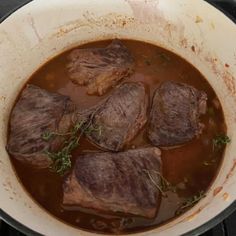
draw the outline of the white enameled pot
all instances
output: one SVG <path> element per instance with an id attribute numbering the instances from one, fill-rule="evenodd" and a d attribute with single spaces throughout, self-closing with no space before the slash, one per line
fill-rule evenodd
<path id="1" fill-rule="evenodd" d="M 216 92 L 222 104 L 228 129 L 228 135 L 231 139 L 231 143 L 227 147 L 223 163 L 219 173 L 213 184 L 207 193 L 207 197 L 203 199 L 192 209 L 173 221 L 158 228 L 136 235 L 157 236 L 172 236 L 185 234 L 196 235 L 215 224 L 235 208 L 236 192 L 236 74 L 236 25 L 219 11 L 202 0 L 86 0 L 34 0 L 21 8 L 11 15 L 0 24 L 0 177 L 0 205 L 2 217 L 10 223 L 28 233 L 36 233 L 49 236 L 85 236 L 94 234 L 77 229 L 58 220 L 41 208 L 28 194 L 19 182 L 10 162 L 9 157 L 5 149 L 9 115 L 13 104 L 20 90 L 32 73 L 47 61 L 65 50 L 84 43 L 105 39 L 117 38 L 141 40 L 169 49 L 192 63 L 207 79 Z"/>

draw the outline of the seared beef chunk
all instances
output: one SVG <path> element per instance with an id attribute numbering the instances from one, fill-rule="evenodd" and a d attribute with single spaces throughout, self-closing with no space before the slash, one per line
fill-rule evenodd
<path id="1" fill-rule="evenodd" d="M 48 141 L 42 139 L 44 132 L 67 133 L 70 129 L 72 125 L 72 118 L 76 121 L 81 119 L 85 120 L 84 126 L 89 126 L 85 134 L 94 143 L 106 149 L 118 151 L 133 138 L 142 127 L 146 121 L 147 99 L 145 94 L 145 90 L 142 84 L 128 83 L 122 85 L 113 92 L 112 95 L 97 106 L 81 113 L 75 113 L 75 107 L 68 97 L 55 93 L 51 93 L 32 85 L 28 85 L 23 91 L 20 98 L 17 103 L 12 112 L 10 123 L 10 134 L 7 147 L 9 153 L 20 160 L 38 167 L 48 167 L 50 160 L 45 153 L 46 150 L 53 151 L 57 151 L 65 139 L 61 136 L 56 135 Z"/>
<path id="2" fill-rule="evenodd" d="M 10 123 L 10 133 L 7 148 L 8 152 L 21 161 L 31 164 L 37 167 L 46 167 L 50 164 L 50 160 L 44 152 L 49 149 L 55 151 L 62 142 L 62 138 L 57 137 L 49 141 L 44 141 L 41 136 L 47 131 L 63 133 L 68 131 L 71 125 L 72 112 L 74 111 L 74 107 L 68 97 L 55 93 L 51 93 L 32 85 L 28 85 L 23 91 L 11 114 Z"/>
<path id="3" fill-rule="evenodd" d="M 155 92 L 153 99 L 148 130 L 148 137 L 153 145 L 162 147 L 163 146 L 169 146 L 182 144 L 192 139 L 201 133 L 203 126 L 199 120 L 200 115 L 205 113 L 206 107 L 207 95 L 203 92 L 196 89 L 191 86 L 182 83 L 170 82 L 164 82 Z"/>
<path id="4" fill-rule="evenodd" d="M 118 40 L 114 40 L 111 44 L 105 48 L 76 49 L 71 52 L 69 56 L 70 61 L 68 65 L 68 71 L 70 79 L 74 82 L 80 85 L 87 85 L 87 94 L 97 94 L 101 95 L 105 93 L 108 89 L 115 85 L 122 79 L 128 76 L 133 72 L 134 62 L 133 58 L 127 48 Z"/>
<path id="5" fill-rule="evenodd" d="M 122 149 L 137 134 L 146 122 L 147 116 L 148 99 L 146 95 L 144 86 L 140 83 L 123 83 L 120 87 L 116 88 L 112 94 L 108 98 L 90 111 L 90 117 L 87 121 L 91 123 L 91 127 L 95 127 L 97 129 L 91 129 L 91 132 L 86 133 L 87 138 L 94 143 L 105 149 L 113 151 L 118 151 Z"/>
<path id="6" fill-rule="evenodd" d="M 160 157 L 161 153 L 158 148 L 153 147 L 149 148 L 139 149 L 116 153 L 91 153 L 78 156 L 76 163 L 72 172 L 66 179 L 63 186 L 64 191 L 63 204 L 83 207 L 93 209 L 107 213 L 119 213 L 131 214 L 151 218 L 155 217 L 158 207 L 158 202 L 160 194 L 157 185 L 160 185 L 160 177 L 148 174 L 156 171 L 160 173 L 161 169 L 161 161 Z"/>

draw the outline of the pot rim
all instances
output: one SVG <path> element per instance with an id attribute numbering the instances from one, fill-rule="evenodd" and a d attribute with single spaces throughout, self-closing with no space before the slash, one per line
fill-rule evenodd
<path id="1" fill-rule="evenodd" d="M 233 202 L 233 203 L 224 210 L 221 212 L 216 216 L 204 224 L 182 235 L 183 236 L 192 236 L 199 235 L 205 232 L 214 227 L 222 221 L 231 215 L 236 209 L 236 201 Z M 23 224 L 22 224 L 13 218 L 1 209 L 0 210 L 0 218 L 1 218 L 7 223 L 14 228 L 27 235 L 32 236 L 43 236 L 43 235 L 29 228 Z"/>
<path id="2" fill-rule="evenodd" d="M 183 236 L 192 236 L 199 235 L 205 232 L 214 227 L 232 214 L 236 209 L 236 200 L 232 203 L 226 208 L 213 218 L 208 221 L 202 225 L 182 235 Z M 0 208 L 0 218 L 8 224 L 17 230 L 18 230 L 23 233 L 30 236 L 44 236 L 16 220 L 9 215 L 4 211 Z M 22 7 L 33 1 L 34 0 L 27 0 L 27 2 L 24 2 L 15 7 L 2 17 L 0 19 L 0 24 L 16 11 Z M 209 3 L 209 0 L 203 0 L 214 7 L 218 10 L 222 12 L 227 17 L 236 24 L 236 19 L 234 18 L 228 13 L 220 7 L 218 6 L 214 3 Z"/>

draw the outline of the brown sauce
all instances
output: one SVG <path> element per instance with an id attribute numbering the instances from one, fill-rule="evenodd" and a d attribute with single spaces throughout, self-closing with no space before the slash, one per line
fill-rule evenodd
<path id="1" fill-rule="evenodd" d="M 153 45 L 141 42 L 128 40 L 123 41 L 134 56 L 136 65 L 135 72 L 132 76 L 124 81 L 142 81 L 150 92 L 150 97 L 162 81 L 171 80 L 186 83 L 206 92 L 208 96 L 208 112 L 202 118 L 205 128 L 203 134 L 199 137 L 180 147 L 168 150 L 162 150 L 162 159 L 164 171 L 164 177 L 171 183 L 177 187 L 176 193 L 169 191 L 166 198 L 161 199 L 160 207 L 157 215 L 155 219 L 146 219 L 141 217 L 127 216 L 115 216 L 103 215 L 98 212 L 90 210 L 76 208 L 65 209 L 62 205 L 62 184 L 63 178 L 47 170 L 39 170 L 23 164 L 12 158 L 12 162 L 19 178 L 25 188 L 36 201 L 45 209 L 53 215 L 62 220 L 81 229 L 102 233 L 130 233 L 148 230 L 168 221 L 176 216 L 176 211 L 182 202 L 200 192 L 208 189 L 217 174 L 223 157 L 224 150 L 214 153 L 212 146 L 212 140 L 217 134 L 226 133 L 223 113 L 217 98 L 215 93 L 201 73 L 183 59 L 176 55 L 166 50 Z M 69 50 L 56 57 L 47 63 L 34 73 L 28 82 L 36 85 L 49 91 L 57 92 L 68 96 L 82 108 L 87 108 L 95 104 L 105 97 L 91 96 L 87 96 L 85 87 L 80 87 L 69 81 L 65 66 Z M 73 154 L 73 162 L 75 159 L 76 155 L 86 150 L 99 150 L 85 139 L 82 139 L 79 146 Z M 127 148 L 143 146 L 148 144 L 143 130 L 138 135 Z M 104 41 L 87 44 L 79 48 L 98 47 L 106 46 L 110 41 Z"/>

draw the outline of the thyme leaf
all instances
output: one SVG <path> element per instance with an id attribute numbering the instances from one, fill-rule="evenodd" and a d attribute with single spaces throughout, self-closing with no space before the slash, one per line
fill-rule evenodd
<path id="1" fill-rule="evenodd" d="M 42 135 L 42 139 L 45 141 L 48 141 L 55 136 L 54 135 L 53 133 L 49 131 L 45 131 Z"/>
<path id="2" fill-rule="evenodd" d="M 221 134 L 219 135 L 217 135 L 213 140 L 213 151 L 217 151 L 221 149 L 231 141 L 229 137 L 227 135 Z"/>
<path id="3" fill-rule="evenodd" d="M 205 191 L 200 191 L 199 193 L 189 198 L 181 204 L 179 208 L 177 209 L 176 214 L 177 215 L 181 214 L 198 203 L 201 199 L 205 197 L 207 195 L 203 192 Z"/>
<path id="4" fill-rule="evenodd" d="M 63 150 L 55 153 L 47 151 L 45 152 L 52 161 L 52 164 L 50 165 L 50 169 L 54 172 L 60 175 L 63 175 L 70 167 L 71 169 L 71 159 L 70 161 L 71 156 L 64 148 Z"/>

